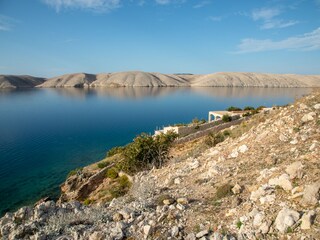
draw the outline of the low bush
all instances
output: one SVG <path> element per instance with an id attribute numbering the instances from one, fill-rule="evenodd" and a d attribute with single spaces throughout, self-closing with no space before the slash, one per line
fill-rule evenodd
<path id="1" fill-rule="evenodd" d="M 68 173 L 67 177 L 70 177 L 77 174 L 78 173 L 82 173 L 80 172 L 84 169 L 82 168 L 78 168 L 73 170 L 72 170 Z"/>
<path id="2" fill-rule="evenodd" d="M 113 167 L 113 168 L 108 169 L 106 174 L 106 178 L 107 177 L 111 179 L 116 179 L 118 176 L 118 171 L 117 169 Z"/>
<path id="3" fill-rule="evenodd" d="M 224 122 L 228 122 L 232 121 L 232 117 L 230 115 L 226 114 L 222 116 L 222 121 Z"/>
<path id="4" fill-rule="evenodd" d="M 266 108 L 266 107 L 262 105 L 262 106 L 257 107 L 256 110 L 260 111 L 265 108 Z"/>
<path id="5" fill-rule="evenodd" d="M 247 106 L 244 108 L 244 112 L 245 111 L 255 110 L 255 108 L 251 106 Z"/>
<path id="6" fill-rule="evenodd" d="M 210 147 L 214 147 L 215 146 L 219 143 L 224 141 L 225 139 L 225 135 L 219 132 L 220 133 L 210 133 L 205 139 L 205 144 Z"/>
<path id="7" fill-rule="evenodd" d="M 110 164 L 107 162 L 99 162 L 97 165 L 97 167 L 101 169 L 104 168 Z"/>
<path id="8" fill-rule="evenodd" d="M 110 189 L 110 193 L 113 198 L 117 198 L 126 194 L 129 190 L 131 186 L 131 183 L 126 175 L 124 175 L 116 179 L 116 183 L 114 187 Z"/>
<path id="9" fill-rule="evenodd" d="M 215 196 L 215 200 L 218 200 L 232 195 L 232 186 L 229 184 L 225 184 L 217 188 Z"/>
<path id="10" fill-rule="evenodd" d="M 86 199 L 83 201 L 83 205 L 87 206 L 91 204 L 92 202 L 93 204 L 93 200 L 89 199 Z"/>
<path id="11" fill-rule="evenodd" d="M 226 109 L 228 111 L 242 111 L 242 109 L 238 107 L 231 106 Z"/>
<path id="12" fill-rule="evenodd" d="M 128 173 L 134 173 L 141 170 L 145 170 L 154 167 L 158 168 L 162 166 L 164 162 L 168 159 L 169 150 L 173 142 L 178 135 L 174 132 L 170 132 L 166 134 L 160 134 L 156 136 L 152 136 L 144 133 L 136 137 L 133 142 L 125 146 L 121 154 L 123 158 L 117 163 L 116 167 L 120 170 L 122 170 Z"/>
<path id="13" fill-rule="evenodd" d="M 107 153 L 107 157 L 111 157 L 115 155 L 123 152 L 124 148 L 125 147 L 114 147 L 110 149 Z"/>

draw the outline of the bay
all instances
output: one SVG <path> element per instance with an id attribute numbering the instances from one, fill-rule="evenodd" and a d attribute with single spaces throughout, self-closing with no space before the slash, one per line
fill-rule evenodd
<path id="1" fill-rule="evenodd" d="M 287 104 L 304 95 L 310 93 L 313 89 L 303 88 L 103 88 L 99 89 L 54 89 L 0 90 L 0 213 L 0 217 L 7 211 L 12 211 L 24 205 L 31 204 L 45 196 L 57 197 L 59 193 L 59 186 L 64 180 L 70 170 L 87 165 L 102 159 L 110 148 L 128 143 L 138 134 L 142 132 L 153 133 L 155 129 L 171 124 L 190 122 L 194 117 L 207 119 L 208 110 L 223 110 L 232 105 L 240 107 L 251 106 L 257 107 L 261 105 L 270 106 Z"/>

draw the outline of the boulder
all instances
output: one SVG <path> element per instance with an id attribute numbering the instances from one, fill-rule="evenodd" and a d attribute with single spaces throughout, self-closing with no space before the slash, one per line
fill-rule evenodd
<path id="1" fill-rule="evenodd" d="M 268 185 L 279 186 L 285 190 L 287 191 L 291 191 L 292 189 L 293 188 L 291 183 L 289 179 L 290 179 L 289 175 L 287 174 L 282 174 L 282 175 L 276 178 L 270 179 L 268 183 L 270 184 Z"/>
<path id="2" fill-rule="evenodd" d="M 307 205 L 316 205 L 318 202 L 320 198 L 320 181 L 317 182 L 310 185 L 307 185 L 304 190 L 303 197 L 301 201 L 301 204 L 306 206 Z"/>
<path id="3" fill-rule="evenodd" d="M 299 161 L 297 161 L 289 165 L 286 169 L 286 173 L 289 174 L 290 178 L 291 179 L 298 178 L 302 178 L 303 174 L 302 168 L 303 170 L 303 164 Z"/>
<path id="4" fill-rule="evenodd" d="M 301 226 L 300 226 L 302 230 L 307 230 L 311 228 L 311 226 L 313 223 L 314 218 L 316 214 L 315 211 L 312 210 L 308 212 L 303 215 L 301 219 Z"/>
<path id="5" fill-rule="evenodd" d="M 286 233 L 288 228 L 293 226 L 299 219 L 300 218 L 300 214 L 299 213 L 295 211 L 290 209 L 284 208 L 278 214 L 275 221 L 275 227 L 282 233 Z"/>

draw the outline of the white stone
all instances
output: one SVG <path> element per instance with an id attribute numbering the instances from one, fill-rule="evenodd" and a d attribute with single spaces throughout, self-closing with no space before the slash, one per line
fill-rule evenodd
<path id="1" fill-rule="evenodd" d="M 320 108 L 320 103 L 316 104 L 312 107 L 314 107 L 314 109 L 319 110 Z"/>
<path id="2" fill-rule="evenodd" d="M 299 142 L 297 141 L 299 140 L 295 139 L 291 141 L 290 140 L 290 144 L 295 145 Z"/>
<path id="3" fill-rule="evenodd" d="M 191 233 L 187 235 L 185 239 L 186 240 L 196 240 L 196 237 L 194 233 Z"/>
<path id="4" fill-rule="evenodd" d="M 205 230 L 201 231 L 196 234 L 196 238 L 200 238 L 209 234 L 209 231 L 208 230 Z"/>
<path id="5" fill-rule="evenodd" d="M 151 226 L 150 225 L 146 225 L 143 227 L 143 231 L 145 238 L 147 238 L 151 232 Z"/>
<path id="6" fill-rule="evenodd" d="M 185 210 L 185 206 L 181 204 L 178 203 L 176 206 L 176 208 L 182 211 Z"/>
<path id="7" fill-rule="evenodd" d="M 275 222 L 275 226 L 281 233 L 285 233 L 289 227 L 293 226 L 299 219 L 300 217 L 299 213 L 295 211 L 290 209 L 285 208 L 280 211 L 279 212 L 276 218 Z"/>
<path id="8" fill-rule="evenodd" d="M 262 234 L 267 234 L 269 231 L 270 226 L 267 222 L 263 222 L 260 227 L 259 230 Z"/>
<path id="9" fill-rule="evenodd" d="M 174 226 L 171 230 L 171 236 L 173 237 L 177 237 L 179 234 L 179 228 L 176 226 Z"/>
<path id="10" fill-rule="evenodd" d="M 301 121 L 305 123 L 306 122 L 308 122 L 314 120 L 313 115 L 314 114 L 309 113 L 307 114 L 306 114 L 302 117 Z"/>
<path id="11" fill-rule="evenodd" d="M 200 164 L 198 160 L 197 160 L 193 161 L 193 162 L 189 164 L 191 170 L 198 168 Z"/>
<path id="12" fill-rule="evenodd" d="M 283 189 L 287 191 L 291 191 L 293 187 L 292 186 L 292 185 L 289 179 L 290 179 L 288 174 L 283 174 L 277 178 L 270 179 L 268 183 L 270 184 L 268 185 L 279 186 L 283 188 Z"/>
<path id="13" fill-rule="evenodd" d="M 103 233 L 97 231 L 93 233 L 89 236 L 89 240 L 101 240 L 105 239 L 105 238 L 103 234 Z"/>
<path id="14" fill-rule="evenodd" d="M 239 154 L 237 150 L 238 149 L 234 149 L 230 155 L 229 154 L 228 158 L 237 158 Z"/>
<path id="15" fill-rule="evenodd" d="M 174 184 L 178 185 L 181 184 L 181 179 L 179 178 L 175 178 L 174 180 Z"/>
<path id="16" fill-rule="evenodd" d="M 300 226 L 302 230 L 307 230 L 311 228 L 312 223 L 313 219 L 316 214 L 315 211 L 312 210 L 308 212 L 303 215 L 301 219 L 301 226 Z"/>
<path id="17" fill-rule="evenodd" d="M 307 185 L 304 190 L 303 197 L 301 201 L 301 204 L 306 205 L 316 205 L 318 202 L 320 198 L 320 181 L 317 182 L 310 185 Z"/>
<path id="18" fill-rule="evenodd" d="M 245 145 L 241 145 L 238 149 L 239 152 L 242 153 L 246 153 L 244 152 L 248 151 L 248 147 Z"/>
<path id="19" fill-rule="evenodd" d="M 242 189 L 242 187 L 238 184 L 237 184 L 232 188 L 232 192 L 235 194 L 240 194 Z"/>
<path id="20" fill-rule="evenodd" d="M 273 194 L 271 195 L 267 195 L 263 197 L 262 197 L 259 199 L 261 204 L 270 204 L 274 203 L 276 196 L 277 195 Z"/>
<path id="21" fill-rule="evenodd" d="M 263 220 L 265 216 L 263 212 L 260 212 L 258 213 L 254 216 L 253 223 L 254 226 L 259 227 L 262 223 Z"/>
<path id="22" fill-rule="evenodd" d="M 288 173 L 290 177 L 290 179 L 298 178 L 302 178 L 303 174 L 302 168 L 303 170 L 303 165 L 300 161 L 296 161 L 298 162 L 295 162 L 289 165 L 286 169 L 286 173 Z"/>

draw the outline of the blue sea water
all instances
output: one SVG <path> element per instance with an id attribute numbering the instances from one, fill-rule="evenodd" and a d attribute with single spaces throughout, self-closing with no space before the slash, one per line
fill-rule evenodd
<path id="1" fill-rule="evenodd" d="M 124 145 L 132 140 L 138 134 L 142 132 L 153 133 L 156 128 L 175 123 L 189 122 L 196 117 L 200 119 L 206 118 L 209 110 L 223 110 L 232 105 L 240 107 L 251 106 L 256 107 L 262 105 L 269 106 L 286 104 L 303 95 L 309 93 L 312 89 L 280 88 L 113 88 L 111 89 L 32 89 L 28 90 L 0 91 L 0 216 L 7 211 L 12 211 L 23 205 L 31 204 L 43 197 L 48 196 L 55 197 L 59 195 L 59 186 L 64 180 L 68 172 L 73 169 L 90 164 L 104 157 L 108 149 L 114 146 Z"/>

